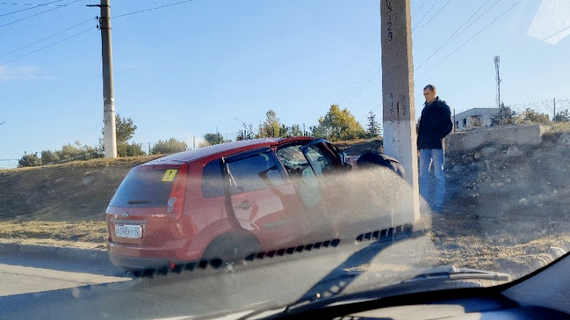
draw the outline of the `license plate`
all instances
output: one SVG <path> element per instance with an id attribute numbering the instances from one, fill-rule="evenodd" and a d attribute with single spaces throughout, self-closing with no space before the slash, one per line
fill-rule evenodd
<path id="1" fill-rule="evenodd" d="M 128 225 L 119 224 L 115 225 L 115 234 L 117 237 L 134 239 L 138 239 L 142 238 L 142 229 L 140 225 Z"/>

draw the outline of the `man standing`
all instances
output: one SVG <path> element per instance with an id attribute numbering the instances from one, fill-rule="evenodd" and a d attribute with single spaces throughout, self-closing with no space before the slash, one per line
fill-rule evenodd
<path id="1" fill-rule="evenodd" d="M 429 83 L 424 89 L 423 93 L 426 100 L 421 116 L 418 127 L 418 146 L 420 158 L 419 171 L 420 169 L 420 193 L 425 200 L 431 205 L 433 210 L 437 211 L 441 211 L 443 206 L 445 194 L 445 178 L 443 170 L 444 166 L 443 138 L 451 132 L 453 126 L 450 109 L 448 105 L 436 95 L 436 88 Z M 435 179 L 435 190 L 432 190 L 432 185 L 430 182 L 430 163 L 433 167 L 433 172 Z"/>

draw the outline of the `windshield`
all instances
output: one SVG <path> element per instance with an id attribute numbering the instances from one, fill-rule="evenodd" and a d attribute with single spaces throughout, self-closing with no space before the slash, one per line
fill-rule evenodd
<path id="1" fill-rule="evenodd" d="M 7 318 L 34 318 L 37 313 L 60 319 L 82 317 L 87 310 L 95 318 L 143 319 L 212 316 L 258 311 L 272 306 L 305 305 L 390 287 L 386 295 L 451 288 L 486 287 L 517 280 L 565 255 L 570 247 L 570 90 L 568 53 L 570 49 L 570 5 L 563 1 L 333 0 L 292 1 L 166 0 L 141 1 L 87 0 L 45 1 L 0 1 L 0 96 L 3 100 L 0 114 L 0 249 L 0 308 Z"/>

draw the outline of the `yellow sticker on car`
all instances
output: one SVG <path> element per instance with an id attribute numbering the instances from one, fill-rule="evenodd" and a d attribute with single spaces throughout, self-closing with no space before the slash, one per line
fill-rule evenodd
<path id="1" fill-rule="evenodd" d="M 161 180 L 161 181 L 166 182 L 172 182 L 174 179 L 176 175 L 178 170 L 176 169 L 170 169 L 166 170 Z"/>

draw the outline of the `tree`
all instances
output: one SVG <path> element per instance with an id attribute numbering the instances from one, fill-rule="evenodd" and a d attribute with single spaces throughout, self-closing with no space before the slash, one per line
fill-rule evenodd
<path id="1" fill-rule="evenodd" d="M 347 108 L 341 110 L 338 105 L 333 104 L 326 115 L 318 120 L 318 126 L 311 128 L 314 136 L 325 137 L 331 141 L 348 140 L 356 139 L 365 137 L 366 133 L 362 127 Z"/>
<path id="2" fill-rule="evenodd" d="M 208 144 L 209 145 L 211 145 L 220 144 L 224 142 L 224 140 L 223 136 L 218 133 L 208 133 L 204 135 L 204 138 Z"/>
<path id="3" fill-rule="evenodd" d="M 288 131 L 289 131 L 290 136 L 302 136 L 304 135 L 300 125 L 299 124 L 295 124 L 291 126 Z"/>
<path id="4" fill-rule="evenodd" d="M 115 118 L 116 120 L 116 137 L 117 145 L 126 143 L 134 136 L 136 129 L 137 131 L 137 127 L 131 118 L 121 118 L 118 113 Z"/>
<path id="5" fill-rule="evenodd" d="M 286 137 L 291 136 L 290 132 L 289 131 L 290 128 L 284 124 L 281 124 L 279 128 L 279 137 Z"/>
<path id="6" fill-rule="evenodd" d="M 553 120 L 555 122 L 570 122 L 570 115 L 568 109 L 561 111 L 556 114 Z"/>
<path id="7" fill-rule="evenodd" d="M 281 125 L 275 111 L 270 109 L 266 113 L 266 119 L 262 124 L 260 128 L 259 137 L 281 137 L 280 133 Z"/>
<path id="8" fill-rule="evenodd" d="M 526 108 L 517 118 L 517 123 L 533 123 L 546 124 L 550 123 L 550 121 L 548 115 L 546 114 L 536 112 L 534 109 L 530 108 Z"/>
<path id="9" fill-rule="evenodd" d="M 135 143 L 129 144 L 128 142 L 134 135 L 138 127 L 134 123 L 134 121 L 130 118 L 123 118 L 118 114 L 116 114 L 115 119 L 115 127 L 117 149 L 117 153 L 119 157 L 143 155 L 145 154 L 143 150 L 141 145 Z M 101 151 L 104 151 L 103 139 L 100 139 L 99 147 Z M 104 128 L 102 132 L 104 136 Z"/>
<path id="10" fill-rule="evenodd" d="M 61 161 L 86 160 L 103 157 L 100 149 L 86 145 L 82 145 L 78 140 L 73 144 L 69 144 L 62 146 L 61 150 L 54 152 L 55 156 Z"/>
<path id="11" fill-rule="evenodd" d="M 250 124 L 242 123 L 242 130 L 239 131 L 236 138 L 237 141 L 254 139 L 256 136 L 252 124 Z"/>
<path id="12" fill-rule="evenodd" d="M 36 152 L 31 154 L 24 154 L 18 161 L 18 167 L 27 167 L 40 166 L 41 164 L 41 160 L 38 156 Z"/>
<path id="13" fill-rule="evenodd" d="M 47 150 L 45 150 L 41 152 L 41 161 L 42 165 L 45 165 L 57 162 L 58 160 L 59 162 L 59 157 L 56 152 L 54 152 Z"/>
<path id="14" fill-rule="evenodd" d="M 504 103 L 501 103 L 499 110 L 497 114 L 491 118 L 492 126 L 511 125 L 516 123 L 516 112 L 510 109 L 512 108 L 509 107 L 504 105 Z"/>
<path id="15" fill-rule="evenodd" d="M 376 119 L 376 115 L 373 111 L 369 111 L 368 116 L 368 124 L 367 133 L 369 137 L 377 137 L 381 135 L 382 133 L 382 129 L 380 124 Z"/>
<path id="16" fill-rule="evenodd" d="M 126 157 L 141 156 L 146 155 L 146 153 L 143 149 L 142 144 L 132 143 L 123 143 L 117 145 L 117 150 L 120 157 Z"/>
<path id="17" fill-rule="evenodd" d="M 151 154 L 168 154 L 185 151 L 187 150 L 187 144 L 174 138 L 170 138 L 169 140 L 160 140 L 152 147 Z"/>

